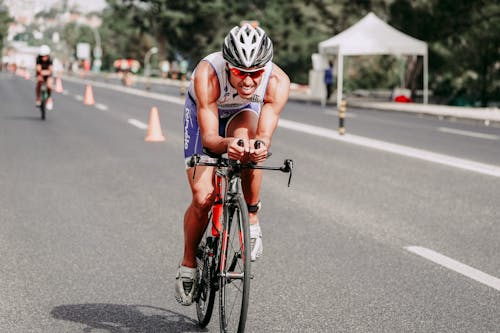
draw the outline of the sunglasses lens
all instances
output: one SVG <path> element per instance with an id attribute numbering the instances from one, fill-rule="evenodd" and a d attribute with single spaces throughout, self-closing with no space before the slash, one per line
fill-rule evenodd
<path id="1" fill-rule="evenodd" d="M 250 74 L 248 75 L 252 78 L 256 78 L 260 76 L 264 71 L 265 70 L 260 70 L 258 71 L 248 73 Z"/>
<path id="2" fill-rule="evenodd" d="M 265 71 L 262 69 L 257 71 L 249 72 L 243 71 L 237 68 L 234 68 L 234 67 L 230 69 L 233 75 L 234 75 L 240 79 L 243 79 L 247 77 L 245 76 L 250 76 L 252 79 L 257 78 Z"/>
<path id="3" fill-rule="evenodd" d="M 230 69 L 233 74 L 234 75 L 239 78 L 240 78 L 240 79 L 245 77 L 246 75 L 246 73 L 236 68 L 232 68 Z"/>

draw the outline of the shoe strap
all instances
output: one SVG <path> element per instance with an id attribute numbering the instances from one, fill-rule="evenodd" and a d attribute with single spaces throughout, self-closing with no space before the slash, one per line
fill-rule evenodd
<path id="1" fill-rule="evenodd" d="M 261 209 L 262 205 L 261 200 L 260 200 L 254 205 L 247 204 L 248 212 L 252 213 L 256 213 L 257 212 Z"/>

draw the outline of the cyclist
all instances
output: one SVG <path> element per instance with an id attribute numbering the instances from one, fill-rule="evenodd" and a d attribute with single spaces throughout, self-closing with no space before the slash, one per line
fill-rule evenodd
<path id="1" fill-rule="evenodd" d="M 41 106 L 41 87 L 44 82 L 47 87 L 48 98 L 46 102 L 46 106 L 49 111 L 53 108 L 53 102 L 51 97 L 52 85 L 52 76 L 53 72 L 52 67 L 52 60 L 50 56 L 51 49 L 46 45 L 42 45 L 39 50 L 39 54 L 36 59 L 36 78 L 37 82 L 36 87 L 36 106 Z"/>
<path id="2" fill-rule="evenodd" d="M 192 195 L 192 200 L 184 215 L 184 255 L 177 271 L 175 289 L 177 302 L 187 306 L 192 303 L 195 290 L 197 274 L 195 253 L 207 224 L 207 216 L 214 199 L 214 168 L 198 166 L 196 170 L 196 176 L 193 180 L 193 168 L 188 167 L 189 159 L 195 154 L 201 155 L 201 161 L 210 161 L 209 157 L 203 154 L 202 147 L 219 154 L 227 152 L 229 158 L 246 162 L 261 162 L 266 159 L 272 136 L 277 126 L 279 117 L 288 99 L 290 84 L 288 76 L 276 64 L 272 63 L 273 51 L 272 41 L 262 28 L 246 24 L 231 29 L 224 40 L 221 52 L 215 52 L 205 57 L 197 66 L 186 98 L 184 116 L 184 153 L 187 171 L 187 176 Z M 242 174 L 242 185 L 249 212 L 251 246 L 251 260 L 256 260 L 262 253 L 262 235 L 257 214 L 260 207 L 259 193 L 263 174 L 258 170 L 245 170 Z M 260 148 L 256 149 L 254 145 L 257 140 L 261 142 Z M 238 145 L 239 139 L 243 140 L 243 148 Z"/>

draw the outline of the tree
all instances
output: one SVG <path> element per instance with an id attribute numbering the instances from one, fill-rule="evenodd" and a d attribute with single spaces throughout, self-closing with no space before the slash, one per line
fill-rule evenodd
<path id="1" fill-rule="evenodd" d="M 66 44 L 68 49 L 72 51 L 70 55 L 75 56 L 76 51 L 76 47 L 78 43 L 88 43 L 92 45 L 95 44 L 94 36 L 91 28 L 84 25 L 80 25 L 76 23 L 70 23 L 65 25 L 62 33 L 62 38 Z"/>
<path id="2" fill-rule="evenodd" d="M 151 46 L 159 47 L 159 56 L 170 60 L 177 57 L 189 58 L 191 68 L 206 54 L 220 49 L 225 34 L 235 25 L 239 25 L 242 20 L 257 20 L 270 36 L 275 46 L 274 61 L 287 72 L 293 82 L 307 83 L 309 70 L 311 66 L 311 54 L 317 52 L 317 43 L 342 31 L 371 11 L 401 31 L 429 43 L 429 83 L 437 101 L 446 103 L 461 95 L 480 100 L 484 106 L 491 100 L 499 100 L 499 58 L 500 18 L 498 0 L 266 0 L 233 1 L 227 0 L 204 1 L 200 0 L 180 1 L 176 0 L 107 0 L 109 5 L 103 17 L 102 35 L 106 34 L 105 54 L 128 55 L 140 60 Z M 351 59 L 351 63 L 358 62 L 356 68 L 349 71 L 346 81 L 346 89 L 392 87 L 398 84 L 398 58 L 385 56 L 372 59 Z M 412 59 L 408 63 L 406 85 L 414 91 L 422 86 L 422 58 Z"/>
<path id="3" fill-rule="evenodd" d="M 138 6 L 136 1 L 108 0 L 108 6 L 104 11 L 102 17 L 103 23 L 99 30 L 102 40 L 107 42 L 102 44 L 103 52 L 103 68 L 112 68 L 113 61 L 117 59 L 128 58 L 142 60 L 147 51 L 156 44 L 151 32 L 153 28 L 147 24 L 146 18 L 148 13 L 144 6 Z"/>
<path id="4" fill-rule="evenodd" d="M 4 44 L 4 39 L 6 38 L 8 30 L 9 23 L 13 22 L 13 21 L 12 17 L 10 17 L 8 9 L 3 3 L 3 0 L 0 0 L 0 52 L 3 48 Z M 1 51 L 0 54 L 1 56 Z"/>
<path id="5" fill-rule="evenodd" d="M 481 105 L 486 106 L 490 100 L 499 100 L 499 69 L 497 64 L 500 57 L 500 8 L 497 2 L 493 0 L 437 0 L 425 1 L 396 0 L 390 5 L 391 23 L 399 29 L 429 43 L 429 57 L 430 87 L 434 92 L 438 102 L 447 103 L 455 103 L 457 99 L 468 100 L 471 105 L 475 99 L 479 101 Z M 421 80 L 414 74 L 414 80 Z"/>

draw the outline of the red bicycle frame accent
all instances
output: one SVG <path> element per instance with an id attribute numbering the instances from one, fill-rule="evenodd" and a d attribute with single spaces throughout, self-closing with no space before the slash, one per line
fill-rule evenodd
<path id="1" fill-rule="evenodd" d="M 222 196 L 222 184 L 223 180 L 221 175 L 215 174 L 215 201 L 212 207 L 212 234 L 214 237 L 218 237 L 222 228 L 223 201 Z"/>

